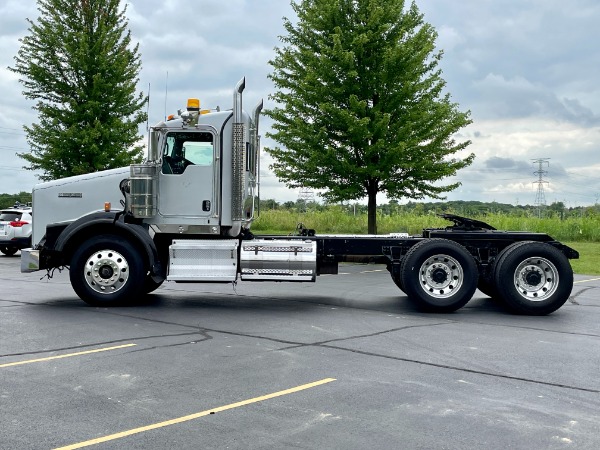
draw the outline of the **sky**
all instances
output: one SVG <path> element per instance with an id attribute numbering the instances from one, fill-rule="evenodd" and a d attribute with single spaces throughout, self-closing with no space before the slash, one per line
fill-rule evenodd
<path id="1" fill-rule="evenodd" d="M 437 48 L 445 53 L 440 64 L 447 91 L 463 112 L 469 109 L 473 123 L 459 132 L 457 140 L 472 140 L 466 152 L 476 154 L 475 162 L 445 182 L 461 181 L 462 186 L 446 194 L 447 199 L 532 205 L 541 200 L 548 204 L 561 201 L 568 207 L 585 206 L 600 203 L 600 24 L 600 1 L 590 0 L 415 0 L 426 21 L 438 31 Z M 243 105 L 248 111 L 263 97 L 267 108 L 274 106 L 267 97 L 275 90 L 267 75 L 273 70 L 269 63 L 284 31 L 282 18 L 295 19 L 289 0 L 128 0 L 126 14 L 134 43 L 138 43 L 142 64 L 138 90 L 150 94 L 149 118 L 151 125 L 184 107 L 188 97 L 199 97 L 203 108 L 232 108 L 233 87 L 240 78 L 247 77 Z M 19 39 L 28 34 L 27 18 L 35 20 L 38 14 L 34 0 L 1 0 L 0 10 L 0 193 L 29 192 L 38 181 L 35 172 L 23 169 L 24 161 L 15 154 L 29 150 L 22 126 L 37 122 L 37 114 L 24 96 L 17 75 L 8 70 L 20 46 Z M 263 151 L 261 158 L 261 198 L 282 202 L 299 199 L 299 191 L 285 188 L 268 168 L 271 158 Z M 262 145 L 276 145 L 264 137 L 271 124 L 264 115 L 261 119 Z M 388 201 L 381 195 L 379 202 Z"/>

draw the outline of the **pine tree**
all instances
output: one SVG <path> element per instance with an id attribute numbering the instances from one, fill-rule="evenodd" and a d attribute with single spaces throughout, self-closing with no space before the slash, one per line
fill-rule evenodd
<path id="1" fill-rule="evenodd" d="M 143 148 L 139 143 L 138 125 L 147 119 L 143 109 L 146 99 L 141 93 L 135 93 L 141 64 L 137 45 L 133 46 L 125 15 L 126 8 L 120 8 L 120 0 L 38 0 L 39 18 L 35 21 L 28 19 L 29 35 L 21 39 L 21 46 L 11 70 L 20 75 L 25 97 L 36 101 L 34 108 L 38 113 L 38 122 L 24 127 L 31 151 L 17 154 L 29 163 L 26 169 L 42 171 L 40 180 L 49 180 L 129 165 L 142 160 Z"/>
<path id="2" fill-rule="evenodd" d="M 461 183 L 442 184 L 441 180 L 473 162 L 474 154 L 461 158 L 452 156 L 469 146 L 470 141 L 456 142 L 453 136 L 463 127 L 470 123 L 469 112 L 460 112 L 448 93 L 444 94 L 445 82 L 438 67 L 443 52 L 435 50 L 436 30 L 426 23 L 414 2 L 405 9 L 405 0 L 301 0 L 291 4 L 298 17 L 297 24 L 284 17 L 287 35 L 279 37 L 284 45 L 275 49 L 276 55 L 270 63 L 275 70 L 269 75 L 278 91 L 269 97 L 278 105 L 265 113 L 274 120 L 273 132 L 267 134 L 282 146 L 267 149 L 275 161 L 270 168 L 291 188 L 308 187 L 324 190 L 323 196 L 332 202 L 368 198 L 369 233 L 376 233 L 376 194 L 384 191 L 390 199 L 444 198 L 440 195 L 454 189 Z"/>

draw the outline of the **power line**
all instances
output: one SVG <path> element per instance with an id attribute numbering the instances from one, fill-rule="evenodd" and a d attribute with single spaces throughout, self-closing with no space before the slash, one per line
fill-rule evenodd
<path id="1" fill-rule="evenodd" d="M 29 169 L 25 169 L 21 167 L 7 166 L 0 166 L 0 170 L 14 171 L 23 172 L 31 172 L 31 170 Z"/>
<path id="2" fill-rule="evenodd" d="M 6 146 L 1 146 L 0 144 L 0 149 L 3 150 L 12 150 L 23 151 L 27 151 L 27 149 L 23 148 L 14 147 Z"/>

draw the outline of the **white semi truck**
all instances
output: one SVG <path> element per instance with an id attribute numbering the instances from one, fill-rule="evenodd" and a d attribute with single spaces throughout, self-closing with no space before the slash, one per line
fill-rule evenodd
<path id="1" fill-rule="evenodd" d="M 573 275 L 569 259 L 578 258 L 578 252 L 542 233 L 499 231 L 486 223 L 452 215 L 444 215 L 452 224 L 445 228 L 427 229 L 415 237 L 404 234 L 352 236 L 320 235 L 303 228 L 294 236 L 255 236 L 249 231 L 255 216 L 255 202 L 259 176 L 259 119 L 262 101 L 249 114 L 242 109 L 242 95 L 246 82 L 242 78 L 233 90 L 233 110 L 201 110 L 198 99 L 189 99 L 187 109 L 150 128 L 147 161 L 129 167 L 62 179 L 35 185 L 33 192 L 34 221 L 33 248 L 22 250 L 21 271 L 28 272 L 69 267 L 71 285 L 79 297 L 90 305 L 109 306 L 132 302 L 156 289 L 164 282 L 201 282 L 268 281 L 313 282 L 321 274 L 337 274 L 339 262 L 370 261 L 386 265 L 395 284 L 426 311 L 451 312 L 463 307 L 472 297 L 477 287 L 486 294 L 499 298 L 515 313 L 545 315 L 561 307 L 569 297 L 573 286 Z"/>

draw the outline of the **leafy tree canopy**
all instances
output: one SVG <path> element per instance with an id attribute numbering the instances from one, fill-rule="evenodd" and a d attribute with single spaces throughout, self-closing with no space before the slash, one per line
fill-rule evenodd
<path id="1" fill-rule="evenodd" d="M 32 202 L 32 193 L 23 191 L 17 194 L 10 194 L 4 193 L 0 194 L 0 209 L 4 209 L 13 207 L 17 203 L 24 204 L 26 205 Z"/>
<path id="2" fill-rule="evenodd" d="M 146 98 L 140 93 L 136 93 L 136 85 L 141 64 L 137 45 L 132 45 L 124 8 L 120 8 L 120 0 L 38 0 L 39 18 L 35 21 L 29 19 L 29 35 L 21 39 L 21 47 L 10 70 L 20 75 L 25 97 L 37 101 L 34 107 L 38 112 L 38 122 L 24 127 L 31 152 L 17 154 L 30 164 L 26 169 L 43 171 L 40 180 L 49 180 L 123 166 L 142 161 L 142 147 L 139 143 L 138 125 L 147 119 L 143 108 Z"/>
<path id="3" fill-rule="evenodd" d="M 461 158 L 455 155 L 468 146 L 471 141 L 457 142 L 454 137 L 459 130 L 470 123 L 469 112 L 461 112 L 444 91 L 445 84 L 438 66 L 443 53 L 435 49 L 436 32 L 424 19 L 414 2 L 406 7 L 404 0 L 301 0 L 291 4 L 299 19 L 295 23 L 284 17 L 285 35 L 280 38 L 283 44 L 270 62 L 274 69 L 270 76 L 277 90 L 270 98 L 278 105 L 265 113 L 274 120 L 273 132 L 268 135 L 282 146 L 266 148 L 275 161 L 270 168 L 291 188 L 308 187 L 325 190 L 323 196 L 330 202 L 368 198 L 369 232 L 376 233 L 376 194 L 384 191 L 390 199 L 422 199 L 426 197 L 441 199 L 443 193 L 455 189 L 460 183 L 444 184 L 440 181 L 473 162 L 474 154 Z"/>

